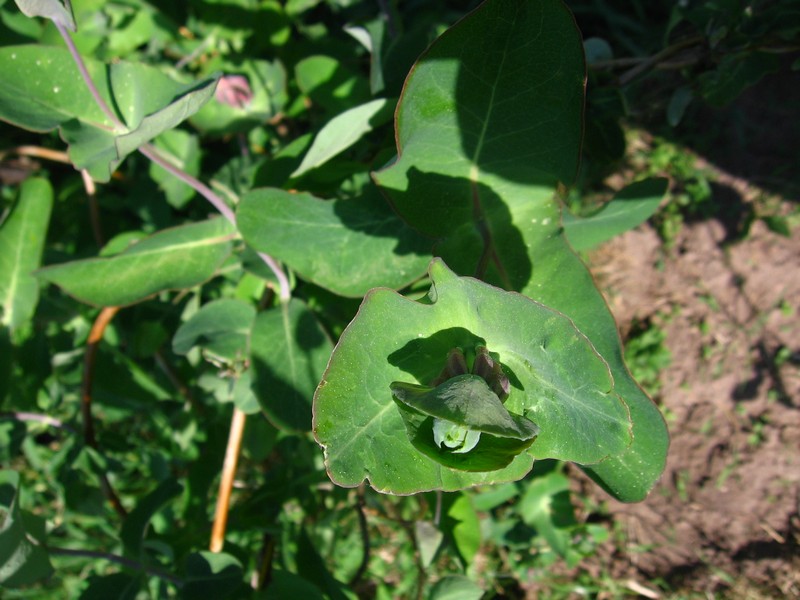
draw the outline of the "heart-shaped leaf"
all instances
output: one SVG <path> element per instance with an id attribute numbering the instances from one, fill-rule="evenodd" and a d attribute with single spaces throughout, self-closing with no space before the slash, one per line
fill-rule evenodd
<path id="1" fill-rule="evenodd" d="M 566 317 L 519 294 L 506 292 L 471 278 L 458 277 L 437 259 L 430 266 L 432 285 L 427 302 L 414 302 L 386 289 L 373 290 L 366 296 L 357 316 L 343 333 L 315 396 L 314 433 L 324 449 L 329 476 L 340 485 L 356 486 L 366 477 L 378 490 L 395 493 L 411 493 L 432 489 L 454 490 L 482 483 L 516 480 L 530 469 L 533 457 L 547 457 L 592 464 L 623 452 L 632 441 L 627 408 L 614 391 L 608 367 L 589 342 Z M 469 467 L 469 453 L 446 455 L 459 463 L 459 469 L 450 468 L 420 452 L 407 432 L 399 404 L 392 399 L 392 382 L 428 385 L 439 376 L 453 348 L 472 349 L 485 346 L 499 362 L 510 381 L 510 393 L 503 410 L 537 424 L 542 432 L 526 451 L 522 451 L 528 441 L 519 440 L 518 454 L 506 467 L 484 473 L 468 473 L 460 470 Z M 419 436 L 430 436 L 423 443 L 438 450 L 432 434 L 432 419 L 417 410 Z M 528 436 L 531 424 L 518 427 Z M 422 421 L 431 419 L 430 428 Z"/>

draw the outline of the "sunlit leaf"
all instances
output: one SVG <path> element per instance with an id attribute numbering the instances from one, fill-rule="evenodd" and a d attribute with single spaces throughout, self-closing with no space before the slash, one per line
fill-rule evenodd
<path id="1" fill-rule="evenodd" d="M 131 246 L 122 253 L 112 257 L 81 260 L 46 267 L 35 272 L 39 278 L 57 285 L 69 294 L 84 302 L 99 306 L 123 306 L 138 302 L 161 291 L 184 289 L 200 284 L 212 277 L 231 251 L 233 228 L 225 219 L 217 218 L 162 231 Z"/>

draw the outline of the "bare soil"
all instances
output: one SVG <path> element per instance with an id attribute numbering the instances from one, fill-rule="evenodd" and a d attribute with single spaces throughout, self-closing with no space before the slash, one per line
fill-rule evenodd
<path id="1" fill-rule="evenodd" d="M 684 226 L 673 248 L 667 251 L 655 231 L 647 226 L 628 233 L 603 246 L 592 258 L 592 268 L 624 335 L 633 322 L 649 322 L 663 328 L 673 361 L 661 374 L 662 386 L 658 400 L 672 435 L 666 472 L 645 503 L 629 505 L 607 500 L 607 508 L 623 531 L 624 547 L 608 546 L 601 567 L 642 597 L 664 597 L 658 585 L 684 597 L 765 598 L 800 598 L 800 290 L 800 236 L 782 237 L 757 221 L 744 240 L 728 244 L 725 224 L 711 220 Z M 722 172 L 717 181 L 734 185 L 737 181 Z M 581 491 L 599 494 L 588 484 Z"/>

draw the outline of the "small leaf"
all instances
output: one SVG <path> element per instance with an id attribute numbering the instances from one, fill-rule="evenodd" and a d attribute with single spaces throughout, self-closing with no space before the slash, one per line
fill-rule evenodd
<path id="1" fill-rule="evenodd" d="M 524 440 L 533 439 L 539 432 L 539 428 L 528 419 L 509 413 L 495 393 L 490 388 L 484 379 L 475 375 L 467 374 L 452 378 L 434 388 L 405 383 L 395 382 L 390 386 L 396 399 L 419 412 L 475 430 L 498 436 Z"/>
<path id="2" fill-rule="evenodd" d="M 562 217 L 564 229 L 571 246 L 576 250 L 586 250 L 640 225 L 656 212 L 667 190 L 668 181 L 664 178 L 652 178 L 633 183 L 617 193 L 614 199 L 591 216 L 578 218 L 565 211 Z"/>
<path id="3" fill-rule="evenodd" d="M 167 503 L 183 491 L 183 487 L 174 479 L 170 478 L 161 482 L 158 487 L 138 502 L 136 508 L 128 515 L 123 524 L 120 536 L 125 548 L 126 555 L 135 558 L 139 557 L 149 524 L 153 516 Z"/>
<path id="4" fill-rule="evenodd" d="M 20 476 L 17 472 L 9 470 L 0 470 L 0 585 L 13 588 L 31 584 L 49 576 L 53 571 L 46 551 L 43 546 L 43 540 L 33 536 L 26 525 L 26 521 L 18 504 Z"/>
<path id="5" fill-rule="evenodd" d="M 420 560 L 424 568 L 428 568 L 433 561 L 439 548 L 444 538 L 442 533 L 431 521 L 415 521 L 414 526 L 415 536 L 420 555 Z"/>
<path id="6" fill-rule="evenodd" d="M 447 509 L 443 525 L 450 534 L 458 552 L 466 565 L 470 565 L 477 554 L 481 544 L 481 524 L 473 504 L 472 496 L 460 492 Z"/>
<path id="7" fill-rule="evenodd" d="M 674 91 L 670 98 L 667 109 L 667 121 L 671 127 L 675 127 L 680 123 L 688 106 L 691 102 L 694 96 L 691 87 L 687 86 L 681 86 Z"/>
<path id="8" fill-rule="evenodd" d="M 224 598 L 242 584 L 244 576 L 244 572 L 240 562 L 234 556 L 224 553 L 214 553 L 206 551 L 189 554 L 186 560 L 186 568 L 185 583 L 181 590 L 181 598 L 191 599 L 198 598 Z"/>
<path id="9" fill-rule="evenodd" d="M 37 276 L 62 288 L 69 294 L 81 301 L 98 306 L 124 306 L 138 302 L 161 291 L 183 289 L 201 284 L 212 276 L 230 253 L 234 230 L 230 223 L 220 217 L 210 220 L 161 231 L 131 246 L 121 254 L 108 258 L 97 258 L 75 261 L 47 267 L 36 272 Z"/>
<path id="10" fill-rule="evenodd" d="M 40 178 L 31 178 L 24 182 L 20 189 L 19 200 L 10 214 L 0 226 L 0 307 L 2 311 L 0 323 L 13 330 L 21 326 L 31 318 L 35 310 L 39 296 L 39 284 L 32 272 L 39 268 L 49 222 L 53 201 L 53 190 L 48 181 Z"/>
<path id="11" fill-rule="evenodd" d="M 71 6 L 68 0 L 66 6 L 58 0 L 14 0 L 22 13 L 29 17 L 43 17 L 49 19 L 73 32 L 76 32 L 76 26 L 72 12 Z"/>
<path id="12" fill-rule="evenodd" d="M 461 575 L 451 575 L 441 579 L 432 587 L 429 600 L 479 600 L 483 597 L 484 593 L 483 589 L 466 577 Z"/>
<path id="13" fill-rule="evenodd" d="M 256 308 L 245 302 L 233 299 L 220 299 L 206 304 L 177 330 L 172 342 L 173 351 L 177 354 L 186 355 L 193 347 L 200 347 L 214 360 L 232 363 L 242 361 L 248 356 L 250 335 L 256 315 Z"/>
<path id="14" fill-rule="evenodd" d="M 516 508 L 524 522 L 535 527 L 538 533 L 545 538 L 552 549 L 562 557 L 567 554 L 570 535 L 568 528 L 575 524 L 573 509 L 569 499 L 569 478 L 558 472 L 550 472 L 543 476 L 537 477 L 531 480 L 524 495 L 520 500 Z"/>
<path id="15" fill-rule="evenodd" d="M 324 370 L 332 346 L 330 341 L 313 314 L 301 301 L 293 298 L 290 302 L 260 313 L 255 321 L 251 338 L 251 364 L 253 389 L 265 413 L 276 426 L 297 431 L 307 431 L 311 425 L 311 402 L 314 389 Z"/>
<path id="16" fill-rule="evenodd" d="M 111 597 L 117 600 L 136 600 L 143 584 L 143 578 L 139 576 L 135 576 L 125 573 L 113 573 L 113 574 L 102 576 L 89 576 L 88 585 L 82 592 L 78 600 L 106 600 Z"/>
<path id="17" fill-rule="evenodd" d="M 339 114 L 326 124 L 317 135 L 299 167 L 290 176 L 297 177 L 323 164 L 354 144 L 365 135 L 376 127 L 389 121 L 391 117 L 391 106 L 387 99 L 377 99 L 362 105 L 354 107 Z"/>

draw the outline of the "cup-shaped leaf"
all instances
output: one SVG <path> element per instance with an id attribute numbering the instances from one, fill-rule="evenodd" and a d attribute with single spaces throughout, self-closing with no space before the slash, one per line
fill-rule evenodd
<path id="1" fill-rule="evenodd" d="M 513 458 L 531 444 L 539 433 L 539 428 L 527 418 L 510 413 L 484 379 L 478 375 L 466 374 L 449 379 L 435 388 L 401 382 L 392 382 L 391 387 L 393 398 L 405 408 L 401 413 L 412 443 L 417 449 L 440 463 L 453 468 L 471 471 L 495 470 L 507 466 Z"/>
<path id="2" fill-rule="evenodd" d="M 569 318 L 529 298 L 454 273 L 438 258 L 430 265 L 431 290 L 424 301 L 416 302 L 384 288 L 370 291 L 355 318 L 341 336 L 314 400 L 314 434 L 325 450 L 326 467 L 332 479 L 340 485 L 355 486 L 367 477 L 376 489 L 393 493 L 411 493 L 431 489 L 454 490 L 481 484 L 519 479 L 531 468 L 534 458 L 556 458 L 586 464 L 596 463 L 625 451 L 631 442 L 631 424 L 627 407 L 617 393 L 607 364 Z M 481 375 L 461 373 L 439 380 L 455 348 L 470 350 L 487 347 L 508 380 L 509 395 L 505 403 Z M 504 427 L 471 410 L 455 419 L 457 400 L 449 412 L 436 398 L 438 393 L 417 398 L 414 385 L 432 387 L 445 389 L 468 382 L 488 400 L 483 411 L 502 416 Z M 433 420 L 439 418 L 485 432 L 474 449 L 461 454 L 440 448 L 433 436 Z M 542 429 L 531 444 L 532 424 L 528 418 Z M 518 437 L 503 437 L 496 434 L 514 430 L 516 424 Z M 406 401 L 392 398 L 401 394 Z"/>

